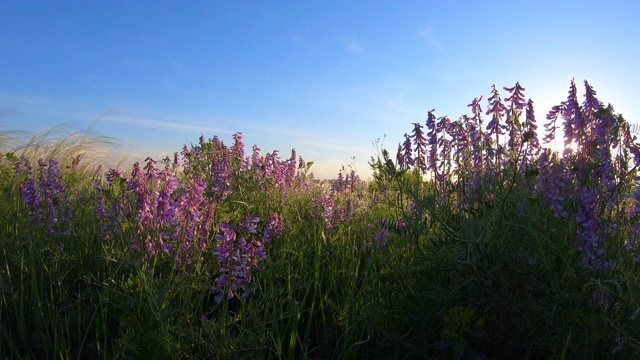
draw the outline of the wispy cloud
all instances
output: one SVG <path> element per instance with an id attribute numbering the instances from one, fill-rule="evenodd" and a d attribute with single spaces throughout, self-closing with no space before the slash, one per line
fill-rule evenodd
<path id="1" fill-rule="evenodd" d="M 243 126 L 244 130 L 256 134 L 261 134 L 264 138 L 274 137 L 279 139 L 284 138 L 293 139 L 289 142 L 299 145 L 306 145 L 321 149 L 335 151 L 344 151 L 352 153 L 369 154 L 370 152 L 368 148 L 345 145 L 342 143 L 333 142 L 325 140 L 315 140 L 319 134 L 313 134 L 308 131 L 289 129 L 280 127 L 263 125 L 253 123 Z M 149 129 L 160 130 L 178 131 L 187 133 L 191 132 L 220 135 L 225 134 L 235 134 L 239 129 L 231 130 L 223 128 L 200 125 L 192 123 L 182 123 L 138 117 L 117 115 L 105 117 L 105 121 L 112 121 Z"/>
<path id="2" fill-rule="evenodd" d="M 369 147 L 356 146 L 352 146 L 334 143 L 325 140 L 321 141 L 308 139 L 300 139 L 295 142 L 302 145 L 307 145 L 315 148 L 334 151 L 344 152 L 348 154 L 352 154 L 371 155 L 371 151 Z"/>
<path id="3" fill-rule="evenodd" d="M 14 94 L 0 93 L 0 101 L 4 102 L 17 104 L 22 105 L 48 105 L 52 102 L 50 98 L 45 96 L 40 96 L 24 95 Z"/>
<path id="4" fill-rule="evenodd" d="M 417 31 L 418 36 L 422 37 L 428 40 L 428 41 L 431 45 L 433 47 L 437 50 L 440 51 L 444 50 L 444 46 L 436 35 L 433 26 L 429 25 L 424 25 L 419 28 L 418 33 Z"/>
<path id="5" fill-rule="evenodd" d="M 365 45 L 355 36 L 341 36 L 339 39 L 343 46 L 345 51 L 350 54 L 354 55 L 358 55 L 363 54 L 366 50 Z"/>
<path id="6" fill-rule="evenodd" d="M 312 46 L 311 45 L 311 43 L 304 37 L 298 34 L 290 34 L 289 37 L 290 41 L 294 44 L 296 45 L 300 45 L 308 47 Z"/>
<path id="7" fill-rule="evenodd" d="M 129 125 L 142 127 L 150 129 L 159 129 L 175 131 L 188 132 L 210 133 L 219 134 L 232 134 L 236 132 L 234 131 L 207 126 L 190 124 L 181 123 L 159 120 L 129 116 L 109 116 L 104 119 L 110 121 L 124 123 Z"/>

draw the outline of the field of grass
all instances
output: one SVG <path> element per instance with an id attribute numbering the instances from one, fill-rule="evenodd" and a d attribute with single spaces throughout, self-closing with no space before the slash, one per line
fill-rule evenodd
<path id="1" fill-rule="evenodd" d="M 394 158 L 383 147 L 371 161 L 374 177 L 365 183 L 352 170 L 339 168 L 335 181 L 314 180 L 312 166 L 296 156 L 262 151 L 256 146 L 247 152 L 239 133 L 229 145 L 214 136 L 178 150 L 173 158 L 150 159 L 126 169 L 113 156 L 110 140 L 79 134 L 42 133 L 20 142 L 20 133 L 1 132 L 0 193 L 0 357 L 10 359 L 263 359 L 459 359 L 640 358 L 640 192 L 636 178 L 640 152 L 626 120 L 596 99 L 594 90 L 585 82 L 585 100 L 580 102 L 572 80 L 568 98 L 548 113 L 544 128 L 545 140 L 552 140 L 553 133 L 562 134 L 568 150 L 560 154 L 539 143 L 532 101 L 525 101 L 522 87 L 505 88 L 504 101 L 494 86 L 484 111 L 479 97 L 470 104 L 471 113 L 454 121 L 430 112 L 425 124 L 416 123 Z"/>

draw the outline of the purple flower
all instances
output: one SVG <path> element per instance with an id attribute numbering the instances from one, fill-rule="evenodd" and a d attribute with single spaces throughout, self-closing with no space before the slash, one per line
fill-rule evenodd
<path id="1" fill-rule="evenodd" d="M 356 186 L 360 183 L 360 179 L 355 170 L 353 169 L 352 169 L 345 180 L 351 192 L 355 191 L 356 190 Z"/>
<path id="2" fill-rule="evenodd" d="M 259 217 L 252 217 L 247 213 L 243 222 L 240 222 L 239 227 L 239 229 L 245 231 L 250 234 L 255 234 L 257 231 L 257 224 L 260 220 Z"/>
<path id="3" fill-rule="evenodd" d="M 242 142 L 242 137 L 243 137 L 242 133 L 238 132 L 234 134 L 233 133 L 234 144 L 232 149 L 232 153 L 237 157 L 241 159 L 244 157 L 244 145 Z"/>
<path id="4" fill-rule="evenodd" d="M 569 147 L 573 142 L 577 143 L 579 147 L 578 152 L 582 145 L 582 141 L 585 135 L 586 126 L 585 119 L 582 115 L 579 103 L 578 103 L 575 83 L 572 79 L 570 86 L 569 94 L 566 102 L 563 103 L 562 116 L 564 120 L 563 127 L 564 127 L 565 147 Z"/>
<path id="5" fill-rule="evenodd" d="M 342 167 L 339 172 L 336 180 L 333 186 L 333 191 L 337 193 L 341 193 L 346 187 L 344 181 L 344 177 L 343 173 L 344 167 Z"/>
<path id="6" fill-rule="evenodd" d="M 111 183 L 115 182 L 118 179 L 123 179 L 125 178 L 123 173 L 120 171 L 116 169 L 111 168 L 107 173 L 106 175 L 105 175 L 108 182 Z"/>
<path id="7" fill-rule="evenodd" d="M 436 126 L 436 118 L 434 114 L 435 109 L 428 112 L 426 124 L 427 130 L 429 151 L 428 158 L 428 163 L 427 170 L 437 171 L 437 160 L 438 138 L 438 130 Z"/>
<path id="8" fill-rule="evenodd" d="M 405 140 L 403 144 L 403 153 L 404 163 L 407 169 L 411 168 L 414 164 L 414 160 L 412 154 L 411 139 L 406 133 L 404 134 Z"/>
<path id="9" fill-rule="evenodd" d="M 568 213 L 564 209 L 562 204 L 566 190 L 566 180 L 562 171 L 563 167 L 558 158 L 557 153 L 553 152 L 548 148 L 540 155 L 539 162 L 540 172 L 534 189 L 538 192 L 553 211 L 556 218 L 561 217 L 567 217 Z"/>
<path id="10" fill-rule="evenodd" d="M 519 111 L 523 109 L 526 105 L 525 99 L 523 93 L 526 89 L 520 86 L 518 81 L 515 86 L 511 88 L 504 87 L 503 89 L 511 94 L 511 96 L 504 98 L 505 102 L 511 102 L 511 110 L 516 109 Z"/>
<path id="11" fill-rule="evenodd" d="M 313 218 L 317 221 L 320 219 L 324 220 L 325 229 L 328 230 L 332 227 L 333 223 L 333 198 L 329 195 L 322 195 L 318 198 L 314 198 L 312 207 L 314 211 Z"/>
<path id="12" fill-rule="evenodd" d="M 162 172 L 161 177 L 162 185 L 158 193 L 156 207 L 156 216 L 162 221 L 166 223 L 173 223 L 175 220 L 175 212 L 172 208 L 173 203 L 171 196 L 176 189 L 177 189 L 178 183 L 177 179 L 167 165 Z"/>
<path id="13" fill-rule="evenodd" d="M 471 108 L 473 116 L 472 118 L 476 123 L 480 123 L 481 122 L 481 118 L 482 110 L 480 101 L 481 102 L 483 98 L 482 94 L 480 96 L 476 98 L 469 104 L 466 106 L 471 107 Z"/>
<path id="14" fill-rule="evenodd" d="M 530 98 L 527 104 L 526 113 L 525 130 L 523 134 L 523 140 L 527 142 L 528 146 L 527 154 L 530 156 L 534 156 L 539 148 L 540 148 L 537 131 L 537 126 L 534 111 L 533 101 Z"/>
<path id="15" fill-rule="evenodd" d="M 207 208 L 207 200 L 204 196 L 204 191 L 206 186 L 199 178 L 195 177 L 192 184 L 185 189 L 179 200 L 175 202 L 175 207 L 174 222 L 176 226 L 172 236 L 173 241 L 179 244 L 180 248 L 183 250 L 182 257 L 175 260 L 183 260 L 190 262 L 190 253 L 197 249 L 202 251 L 206 250 L 206 245 L 205 240 L 208 235 L 207 231 L 203 233 L 198 233 L 199 226 L 201 219 L 201 210 Z M 192 249 L 195 245 L 196 249 Z"/>
<path id="16" fill-rule="evenodd" d="M 42 219 L 40 215 L 40 205 L 42 201 L 40 197 L 36 188 L 35 182 L 33 178 L 27 178 L 20 184 L 19 189 L 19 193 L 21 197 L 29 209 L 36 224 L 41 225 L 42 223 Z"/>
<path id="17" fill-rule="evenodd" d="M 389 239 L 390 234 L 386 229 L 382 228 L 380 228 L 377 233 L 373 238 L 373 239 L 378 247 L 383 250 L 386 249 L 386 244 L 388 237 Z"/>
<path id="18" fill-rule="evenodd" d="M 585 98 L 583 104 L 583 108 L 585 115 L 591 118 L 595 118 L 597 112 L 600 108 L 602 104 L 600 102 L 595 96 L 597 92 L 590 86 L 585 79 L 584 84 L 586 89 Z"/>
<path id="19" fill-rule="evenodd" d="M 402 145 L 398 143 L 398 147 L 396 155 L 396 162 L 397 166 L 400 170 L 404 170 L 407 168 L 406 165 L 405 160 L 402 149 Z"/>
<path id="20" fill-rule="evenodd" d="M 158 174 L 158 171 L 156 167 L 157 161 L 153 160 L 150 156 L 145 159 L 146 164 L 143 170 L 145 170 L 145 176 L 144 174 L 145 181 L 149 184 L 153 184 L 157 178 Z"/>
<path id="21" fill-rule="evenodd" d="M 414 146 L 415 156 L 415 166 L 419 169 L 424 173 L 426 172 L 426 164 L 425 157 L 427 153 L 427 141 L 424 136 L 422 129 L 422 125 L 418 123 L 413 123 L 414 127 L 412 135 L 410 137 L 412 140 Z"/>
<path id="22" fill-rule="evenodd" d="M 502 102 L 498 92 L 494 84 L 492 87 L 492 96 L 488 100 L 489 106 L 486 115 L 492 115 L 492 119 L 488 124 L 486 128 L 487 132 L 484 137 L 491 138 L 495 133 L 495 146 L 498 146 L 499 142 L 499 135 L 505 133 L 501 130 L 505 127 L 501 124 L 501 120 L 507 110 L 506 106 Z"/>
<path id="23" fill-rule="evenodd" d="M 270 219 L 264 234 L 264 241 L 260 242 L 255 238 L 256 228 L 259 218 L 246 214 L 244 220 L 238 223 L 236 227 L 221 222 L 218 226 L 223 233 L 215 236 L 217 243 L 214 253 L 217 257 L 219 266 L 219 274 L 215 281 L 215 286 L 211 289 L 216 294 L 215 301 L 220 302 L 225 298 L 232 298 L 239 290 L 243 289 L 241 296 L 246 297 L 255 290 L 251 284 L 253 271 L 259 266 L 259 259 L 267 258 L 265 247 L 272 237 L 279 232 L 278 217 L 274 213 Z"/>
<path id="24" fill-rule="evenodd" d="M 602 222 L 597 212 L 598 198 L 594 191 L 582 185 L 576 193 L 576 199 L 578 206 L 577 212 L 575 216 L 575 221 L 579 226 L 577 231 L 575 240 L 578 250 L 583 252 L 583 263 L 588 266 L 598 266 L 604 270 L 608 270 L 602 267 L 607 263 L 603 260 L 604 254 L 602 227 Z"/>
<path id="25" fill-rule="evenodd" d="M 71 202 L 67 198 L 65 181 L 59 169 L 57 160 L 52 158 L 47 162 L 42 159 L 38 159 L 39 166 L 35 174 L 32 173 L 33 169 L 28 159 L 23 157 L 16 165 L 16 177 L 22 175 L 24 177 L 19 186 L 19 193 L 21 197 L 30 210 L 32 218 L 37 225 L 45 225 L 48 231 L 52 235 L 57 235 L 68 236 L 71 232 L 71 222 L 73 215 Z"/>
<path id="26" fill-rule="evenodd" d="M 544 127 L 547 132 L 543 140 L 545 143 L 549 143 L 555 139 L 555 132 L 557 128 L 556 123 L 558 117 L 560 113 L 564 112 L 564 102 L 559 105 L 553 106 L 552 108 L 546 116 L 548 122 L 544 124 Z"/>

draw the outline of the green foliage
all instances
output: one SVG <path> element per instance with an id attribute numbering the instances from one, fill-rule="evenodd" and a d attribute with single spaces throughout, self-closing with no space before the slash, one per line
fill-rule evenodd
<path id="1" fill-rule="evenodd" d="M 95 213 L 99 202 L 91 183 L 102 185 L 105 209 L 135 203 L 124 179 L 116 179 L 106 188 L 104 179 L 65 167 L 62 172 L 73 213 L 70 236 L 51 235 L 44 226 L 36 226 L 19 192 L 22 179 L 12 176 L 17 158 L 7 154 L 0 164 L 0 283 L 0 358 L 94 358 L 98 359 L 201 358 L 373 359 L 382 358 L 634 358 L 640 356 L 640 270 L 623 244 L 629 232 L 623 221 L 607 244 L 607 255 L 617 266 L 607 273 L 584 266 L 573 240 L 577 226 L 567 218 L 559 217 L 529 190 L 540 173 L 534 162 L 526 171 L 518 172 L 518 155 L 481 184 L 485 196 L 469 207 L 458 206 L 464 188 L 455 181 L 437 183 L 417 169 L 397 169 L 384 148 L 372 161 L 373 180 L 338 191 L 335 182 L 314 181 L 307 173 L 310 163 L 298 169 L 303 177 L 283 188 L 277 180 L 242 171 L 242 157 L 229 157 L 233 175 L 227 196 L 218 200 L 205 251 L 186 268 L 169 256 L 151 257 L 130 247 L 137 230 L 136 206 L 123 207 L 115 231 L 104 237 L 105 222 Z M 271 243 L 253 275 L 254 293 L 216 302 L 212 288 L 220 268 L 215 251 L 218 223 L 237 223 L 248 212 L 261 218 L 257 232 L 261 236 L 267 218 L 273 211 L 283 217 L 284 233 Z M 197 177 L 214 183 L 211 166 L 222 159 L 223 144 L 204 142 L 193 147 L 190 166 L 178 179 L 185 184 Z M 334 211 L 325 218 L 318 201 L 330 197 Z M 563 204 L 568 210 L 578 207 L 574 199 L 566 199 Z M 593 294 L 602 294 L 609 302 L 597 305 Z"/>

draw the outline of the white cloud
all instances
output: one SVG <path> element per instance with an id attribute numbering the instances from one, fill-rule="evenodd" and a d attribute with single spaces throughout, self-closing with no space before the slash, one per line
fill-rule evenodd
<path id="1" fill-rule="evenodd" d="M 300 35 L 296 34 L 290 34 L 289 37 L 292 43 L 297 44 L 295 45 L 309 46 L 311 45 L 309 41 L 307 39 Z"/>
<path id="2" fill-rule="evenodd" d="M 342 43 L 346 52 L 353 55 L 358 55 L 363 54 L 366 50 L 365 45 L 355 36 L 341 36 L 339 39 Z"/>
<path id="3" fill-rule="evenodd" d="M 10 103 L 21 105 L 27 105 L 31 106 L 36 105 L 36 106 L 47 105 L 51 104 L 52 100 L 48 97 L 44 96 L 38 96 L 22 95 L 14 94 L 0 93 L 0 101 Z"/>
<path id="4" fill-rule="evenodd" d="M 206 126 L 172 122 L 152 119 L 127 116 L 109 116 L 104 119 L 110 121 L 124 123 L 135 126 L 153 129 L 160 129 L 176 131 L 189 132 L 212 133 L 218 134 L 220 133 L 231 134 L 236 133 L 233 131 L 225 130 L 218 128 L 210 127 Z"/>
<path id="5" fill-rule="evenodd" d="M 418 36 L 422 37 L 428 40 L 431 45 L 437 50 L 440 51 L 444 50 L 444 47 L 438 37 L 436 37 L 435 32 L 433 26 L 429 25 L 424 25 L 419 28 L 418 33 L 417 31 Z"/>

